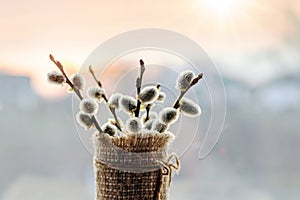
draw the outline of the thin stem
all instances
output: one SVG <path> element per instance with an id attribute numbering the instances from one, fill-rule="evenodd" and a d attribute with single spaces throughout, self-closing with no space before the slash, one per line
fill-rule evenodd
<path id="1" fill-rule="evenodd" d="M 180 106 L 180 102 L 183 97 L 188 90 L 193 86 L 198 83 L 199 80 L 202 79 L 203 75 L 203 73 L 200 73 L 197 77 L 193 79 L 190 85 L 185 91 L 181 91 L 180 95 L 179 96 L 175 102 L 173 106 L 173 108 L 178 109 Z"/>
<path id="2" fill-rule="evenodd" d="M 104 132 L 100 126 L 95 116 L 93 114 L 92 116 L 92 120 L 94 124 L 96 129 L 101 133 L 105 133 Z"/>
<path id="3" fill-rule="evenodd" d="M 114 107 L 110 106 L 109 107 L 109 108 L 115 120 L 115 126 L 121 131 L 122 131 L 121 126 L 117 117 L 116 112 Z"/>
<path id="4" fill-rule="evenodd" d="M 150 108 L 151 110 L 151 104 L 147 104 L 146 109 L 146 117 L 145 122 L 149 120 Z"/>
<path id="5" fill-rule="evenodd" d="M 97 79 L 95 75 L 94 71 L 91 65 L 89 66 L 89 70 L 92 75 L 94 79 L 97 83 L 100 88 L 102 88 L 102 82 L 101 84 L 100 80 Z"/>
<path id="6" fill-rule="evenodd" d="M 117 117 L 115 110 L 116 109 L 112 107 L 108 104 L 108 100 L 105 94 L 105 92 L 102 96 L 102 97 L 108 106 L 115 120 L 115 126 L 121 131 L 122 131 L 121 126 Z M 92 67 L 93 66 L 89 66 L 89 70 L 92 75 L 94 79 L 97 83 L 100 88 L 102 88 L 102 84 L 101 81 L 96 78 L 94 71 Z"/>
<path id="7" fill-rule="evenodd" d="M 144 63 L 142 59 L 140 59 L 140 75 L 137 79 L 136 81 L 137 95 L 139 95 L 141 90 L 142 82 L 143 75 L 145 71 L 145 68 Z M 139 99 L 137 99 L 137 107 L 135 111 L 135 117 L 139 117 L 139 115 L 141 103 Z"/>
<path id="8" fill-rule="evenodd" d="M 74 86 L 74 85 L 70 80 L 66 74 L 63 68 L 63 66 L 60 62 L 55 60 L 53 56 L 50 53 L 50 59 L 59 69 L 65 78 L 66 80 L 66 82 L 72 89 L 77 95 L 80 99 L 81 101 L 83 98 L 78 88 Z"/>
<path id="9" fill-rule="evenodd" d="M 186 89 L 185 91 L 181 91 L 180 95 L 179 96 L 173 106 L 173 108 L 178 109 L 180 105 L 180 101 L 184 95 L 187 91 Z"/>
<path id="10" fill-rule="evenodd" d="M 79 89 L 75 87 L 73 83 L 70 80 L 66 74 L 63 68 L 63 66 L 60 62 L 55 60 L 53 56 L 53 55 L 49 54 L 51 55 L 49 56 L 51 61 L 57 66 L 62 73 L 66 80 L 66 82 L 72 89 L 81 101 L 83 98 L 81 94 Z M 93 124 L 94 122 L 95 127 L 100 133 L 104 133 L 104 132 L 101 128 L 95 116 L 93 114 L 92 118 Z"/>
<path id="11" fill-rule="evenodd" d="M 109 105 L 108 104 L 108 100 L 105 94 L 102 95 L 102 96 L 104 100 L 108 106 L 115 120 L 115 126 L 121 131 L 122 131 L 121 126 L 119 122 L 118 118 L 116 114 L 115 108 Z"/>

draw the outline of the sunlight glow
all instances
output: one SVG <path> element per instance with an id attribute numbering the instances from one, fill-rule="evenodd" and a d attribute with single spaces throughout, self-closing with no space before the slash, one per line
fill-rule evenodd
<path id="1" fill-rule="evenodd" d="M 242 8 L 247 0 L 203 0 L 201 1 L 200 1 L 202 6 L 206 7 L 208 10 L 210 12 L 220 17 L 226 17 L 234 15 Z"/>

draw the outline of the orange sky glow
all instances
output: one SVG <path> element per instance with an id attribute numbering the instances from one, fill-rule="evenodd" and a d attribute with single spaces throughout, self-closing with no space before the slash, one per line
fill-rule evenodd
<path id="1" fill-rule="evenodd" d="M 181 33 L 189 37 L 201 45 L 213 59 L 220 59 L 234 65 L 234 70 L 240 71 L 234 63 L 240 63 L 233 58 L 240 59 L 244 53 L 270 48 L 282 48 L 285 36 L 294 34 L 295 28 L 289 17 L 289 12 L 300 19 L 300 3 L 296 0 L 212 0 L 156 1 L 104 1 L 88 0 L 83 2 L 70 0 L 60 1 L 56 0 L 50 1 L 39 1 L 35 0 L 23 1 L 6 1 L 0 0 L 1 4 L 0 11 L 0 25 L 1 29 L 0 46 L 0 72 L 9 74 L 26 75 L 32 78 L 33 87 L 41 95 L 48 98 L 52 98 L 62 94 L 64 90 L 48 85 L 45 80 L 47 72 L 56 68 L 47 56 L 51 53 L 66 66 L 68 72 L 72 73 L 78 70 L 88 55 L 101 43 L 114 35 L 127 31 L 140 28 L 164 28 Z"/>

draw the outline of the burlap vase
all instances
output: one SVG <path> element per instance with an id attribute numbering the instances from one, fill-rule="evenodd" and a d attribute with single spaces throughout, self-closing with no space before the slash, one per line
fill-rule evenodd
<path id="1" fill-rule="evenodd" d="M 118 200 L 122 199 L 127 200 L 168 200 L 168 190 L 171 180 L 172 168 L 178 169 L 179 165 L 179 162 L 176 156 L 167 154 L 167 147 L 173 137 L 173 133 L 165 133 L 161 134 L 155 133 L 125 134 L 121 137 L 111 137 L 106 134 L 101 134 L 95 133 L 93 139 L 95 152 L 94 153 L 94 164 L 96 191 L 95 200 Z M 170 161 L 174 159 L 176 161 Z"/>

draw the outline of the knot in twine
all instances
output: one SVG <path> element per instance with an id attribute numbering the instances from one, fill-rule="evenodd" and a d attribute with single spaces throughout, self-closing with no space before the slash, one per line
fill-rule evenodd
<path id="1" fill-rule="evenodd" d="M 174 153 L 173 153 L 169 155 L 166 162 L 158 161 L 158 162 L 163 168 L 162 175 L 164 175 L 168 176 L 168 186 L 170 186 L 172 178 L 173 170 L 174 169 L 176 173 L 178 173 L 180 169 L 180 164 L 178 156 Z"/>

